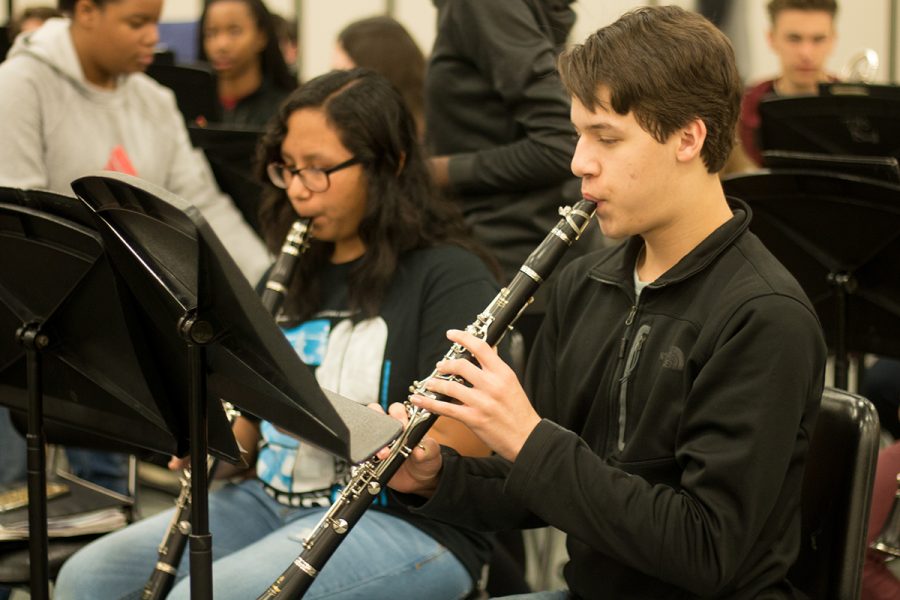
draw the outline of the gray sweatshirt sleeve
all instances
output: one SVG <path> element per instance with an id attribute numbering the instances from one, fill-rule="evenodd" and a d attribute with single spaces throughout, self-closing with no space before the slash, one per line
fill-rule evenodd
<path id="1" fill-rule="evenodd" d="M 38 92 L 35 81 L 22 70 L 27 66 L 19 63 L 0 70 L 0 129 L 3 133 L 3 142 L 0 146 L 0 182 L 3 186 L 27 189 L 50 189 L 50 183 L 44 156 L 42 136 L 43 126 Z"/>

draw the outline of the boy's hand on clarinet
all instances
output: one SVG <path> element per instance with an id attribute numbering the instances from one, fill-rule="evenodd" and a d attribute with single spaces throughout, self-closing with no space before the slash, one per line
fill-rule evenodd
<path id="1" fill-rule="evenodd" d="M 458 377 L 469 385 L 454 380 L 437 377 L 431 378 L 426 382 L 426 389 L 459 402 L 455 403 L 422 395 L 414 395 L 409 398 L 414 405 L 435 414 L 454 419 L 464 424 L 491 449 L 506 460 L 513 462 L 526 441 L 541 419 L 535 410 L 512 369 L 501 359 L 496 350 L 481 339 L 465 331 L 451 329 L 447 334 L 448 339 L 465 347 L 474 356 L 475 362 L 466 359 L 442 360 L 436 366 L 439 373 Z"/>

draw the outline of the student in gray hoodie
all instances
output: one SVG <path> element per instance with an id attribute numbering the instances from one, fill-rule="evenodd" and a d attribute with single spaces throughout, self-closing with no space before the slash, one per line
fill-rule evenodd
<path id="1" fill-rule="evenodd" d="M 19 37 L 0 69 L 0 127 L 4 132 L 4 144 L 0 145 L 0 185 L 23 188 L 38 188 L 71 195 L 70 181 L 95 170 L 106 169 L 133 174 L 165 188 L 197 206 L 251 282 L 256 282 L 270 263 L 266 249 L 228 197 L 219 192 L 203 155 L 192 147 L 172 93 L 141 72 L 150 64 L 158 37 L 157 24 L 163 0 L 62 0 L 59 5 L 73 16 L 71 20 L 51 19 L 36 31 Z"/>
<path id="2" fill-rule="evenodd" d="M 142 73 L 152 60 L 158 37 L 157 27 L 163 0 L 60 0 L 59 5 L 72 19 L 51 19 L 38 30 L 18 37 L 5 62 L 0 65 L 0 127 L 5 141 L 0 146 L 0 186 L 47 190 L 72 196 L 70 183 L 78 177 L 103 169 L 131 173 L 163 187 L 189 201 L 201 211 L 249 280 L 256 283 L 270 262 L 263 243 L 244 220 L 230 199 L 219 191 L 203 155 L 191 145 L 172 93 Z M 24 478 L 24 463 L 18 469 L 10 462 L 24 442 L 6 421 L 6 409 L 0 408 L 0 456 L 6 481 Z M 83 475 L 118 488 L 115 478 L 123 471 L 120 461 L 109 462 L 92 452 L 89 457 L 70 457 Z"/>

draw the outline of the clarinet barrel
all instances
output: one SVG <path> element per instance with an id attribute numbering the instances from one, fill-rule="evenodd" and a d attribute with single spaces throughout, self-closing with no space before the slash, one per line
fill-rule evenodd
<path id="1" fill-rule="evenodd" d="M 271 270 L 267 281 L 260 297 L 261 301 L 268 311 L 274 317 L 280 308 L 286 294 L 298 260 L 308 246 L 309 219 L 298 219 L 292 225 L 285 239 L 280 252 Z"/>
<path id="2" fill-rule="evenodd" d="M 177 573 L 177 568 L 187 544 L 191 529 L 189 518 L 190 514 L 190 494 L 189 471 L 185 471 L 184 476 L 181 481 L 181 491 L 175 503 L 175 512 L 164 537 L 158 549 L 158 560 L 152 573 L 145 586 L 141 596 L 141 600 L 160 600 L 166 597 L 174 584 Z"/>
<path id="3" fill-rule="evenodd" d="M 405 460 L 436 420 L 437 416 L 406 402 L 409 423 L 401 436 L 391 444 L 388 456 L 384 459 L 372 458 L 353 467 L 351 478 L 303 545 L 303 551 L 257 600 L 295 600 L 301 598 L 329 558 Z M 596 208 L 594 203 L 582 200 L 573 206 L 560 209 L 562 218 L 524 263 L 508 286 L 502 290 L 465 330 L 493 346 L 498 343 L 531 301 L 534 292 L 558 264 L 565 252 L 587 227 Z M 410 389 L 411 394 L 427 395 L 445 401 L 455 400 L 427 390 L 428 379 L 451 377 L 434 371 L 423 380 L 414 382 Z M 443 359 L 472 358 L 470 353 L 459 344 L 453 344 Z"/>

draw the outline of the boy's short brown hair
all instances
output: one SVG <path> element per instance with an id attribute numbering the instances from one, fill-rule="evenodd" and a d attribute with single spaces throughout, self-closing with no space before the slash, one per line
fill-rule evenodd
<path id="1" fill-rule="evenodd" d="M 770 21 L 774 25 L 777 15 L 781 12 L 785 10 L 823 11 L 828 13 L 832 18 L 836 16 L 838 7 L 836 0 L 771 0 L 767 5 Z"/>
<path id="2" fill-rule="evenodd" d="M 704 17 L 676 6 L 642 7 L 629 12 L 615 22 L 590 35 L 583 44 L 577 45 L 562 54 L 559 61 L 560 74 L 566 89 L 590 111 L 596 110 L 598 86 L 609 88 L 612 109 L 623 116 L 631 111 L 642 128 L 662 144 L 677 130 L 696 118 L 704 120 L 708 134 L 700 154 L 709 173 L 716 173 L 722 169 L 733 147 L 742 93 L 742 84 L 735 62 L 732 46 L 726 37 Z"/>

